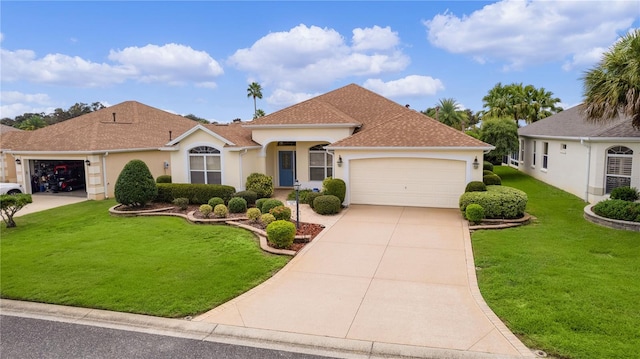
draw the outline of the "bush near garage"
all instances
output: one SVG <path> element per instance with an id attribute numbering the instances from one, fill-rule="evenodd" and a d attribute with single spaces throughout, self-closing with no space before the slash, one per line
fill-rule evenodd
<path id="1" fill-rule="evenodd" d="M 246 212 L 247 208 L 247 203 L 245 199 L 241 197 L 234 197 L 229 200 L 228 204 L 228 208 L 231 213 L 242 213 Z"/>
<path id="2" fill-rule="evenodd" d="M 478 181 L 472 181 L 467 184 L 467 185 L 465 189 L 465 192 L 482 192 L 487 190 L 487 188 L 484 182 Z"/>
<path id="3" fill-rule="evenodd" d="M 292 222 L 285 220 L 276 220 L 268 225 L 266 229 L 268 242 L 273 246 L 277 248 L 286 248 L 290 247 L 294 240 L 296 232 L 296 227 Z"/>
<path id="4" fill-rule="evenodd" d="M 225 202 L 222 198 L 218 197 L 214 197 L 209 199 L 207 204 L 208 204 L 214 208 L 219 204 L 225 204 Z"/>
<path id="5" fill-rule="evenodd" d="M 154 201 L 171 203 L 173 199 L 181 197 L 188 198 L 191 204 L 208 204 L 209 199 L 215 197 L 219 197 L 226 201 L 228 201 L 236 191 L 233 186 L 213 184 L 197 184 L 175 183 L 163 183 L 157 184 L 158 190 L 158 194 Z"/>
<path id="6" fill-rule="evenodd" d="M 487 175 L 483 176 L 483 181 L 487 186 L 492 185 L 501 185 L 501 179 L 498 175 L 494 174 L 490 174 L 492 175 Z"/>
<path id="7" fill-rule="evenodd" d="M 490 175 L 495 175 L 495 173 L 491 171 L 487 170 L 483 170 L 483 176 Z"/>
<path id="8" fill-rule="evenodd" d="M 484 208 L 478 204 L 472 203 L 466 207 L 465 214 L 466 219 L 470 221 L 470 222 L 474 224 L 478 224 L 481 223 L 485 216 Z"/>
<path id="9" fill-rule="evenodd" d="M 460 209 L 464 214 L 468 205 L 473 204 L 477 204 L 484 208 L 485 212 L 485 218 L 492 219 L 515 219 L 523 217 L 527 203 L 528 197 L 526 193 L 520 190 L 510 187 L 505 186 L 489 185 L 486 192 L 467 192 L 461 195 L 459 202 Z"/>
<path id="10" fill-rule="evenodd" d="M 307 203 L 313 210 L 313 204 L 315 199 L 318 197 L 322 196 L 323 194 L 319 192 L 312 192 L 308 194 L 307 195 L 305 199 Z"/>
<path id="11" fill-rule="evenodd" d="M 201 213 L 204 217 L 205 218 L 209 218 L 210 215 L 213 211 L 213 207 L 207 204 L 204 204 L 199 207 L 200 214 Z"/>
<path id="12" fill-rule="evenodd" d="M 161 175 L 156 178 L 156 183 L 172 183 L 172 176 L 170 175 Z"/>
<path id="13" fill-rule="evenodd" d="M 158 190 L 155 181 L 146 164 L 141 160 L 135 159 L 128 162 L 120 173 L 115 184 L 114 189 L 115 198 L 118 203 L 128 206 L 139 207 L 144 206 L 158 196 Z"/>
<path id="14" fill-rule="evenodd" d="M 635 222 L 640 222 L 640 203 L 626 201 L 621 199 L 610 199 L 599 202 L 592 207 L 592 211 L 599 216 L 611 219 Z"/>
<path id="15" fill-rule="evenodd" d="M 491 162 L 487 161 L 483 161 L 483 170 L 487 170 L 493 172 L 494 170 L 494 166 Z"/>
<path id="16" fill-rule="evenodd" d="M 340 203 L 344 202 L 346 194 L 346 183 L 342 179 L 336 178 L 332 178 L 328 177 L 323 183 L 323 189 L 324 187 L 323 194 L 326 195 L 332 195 L 337 197 L 340 201 Z"/>
<path id="17" fill-rule="evenodd" d="M 223 204 L 219 204 L 214 207 L 214 216 L 219 218 L 223 218 L 227 217 L 228 213 L 228 208 Z"/>
<path id="18" fill-rule="evenodd" d="M 269 198 L 273 195 L 274 189 L 273 181 L 272 177 L 264 174 L 258 173 L 251 173 L 247 178 L 245 186 L 246 190 L 250 190 L 255 192 L 257 194 L 257 198 Z"/>
<path id="19" fill-rule="evenodd" d="M 274 199 L 268 199 L 262 203 L 262 205 L 260 208 L 262 213 L 269 213 L 271 209 L 279 206 L 283 206 L 284 204 L 280 200 Z"/>
<path id="20" fill-rule="evenodd" d="M 638 200 L 639 196 L 638 189 L 627 186 L 622 187 L 618 187 L 612 190 L 610 194 L 610 199 L 618 199 L 626 201 L 634 202 L 634 201 Z"/>
<path id="21" fill-rule="evenodd" d="M 276 220 L 290 220 L 291 218 L 291 209 L 285 206 L 278 206 L 273 208 L 268 212 L 273 215 Z"/>
<path id="22" fill-rule="evenodd" d="M 341 203 L 340 199 L 336 196 L 332 195 L 322 195 L 315 198 L 313 204 L 313 208 L 315 212 L 322 215 L 335 214 L 340 212 L 341 207 Z"/>
<path id="23" fill-rule="evenodd" d="M 249 190 L 244 190 L 246 191 L 241 191 L 233 194 L 232 197 L 240 197 L 244 199 L 249 207 L 255 205 L 257 198 L 257 193 L 253 191 Z"/>

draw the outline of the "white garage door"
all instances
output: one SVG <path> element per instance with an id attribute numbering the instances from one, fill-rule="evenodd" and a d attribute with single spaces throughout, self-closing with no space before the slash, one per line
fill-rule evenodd
<path id="1" fill-rule="evenodd" d="M 377 159 L 350 160 L 350 203 L 355 204 L 363 204 L 430 207 L 445 208 L 458 208 L 459 197 L 464 191 L 466 185 L 465 162 L 461 161 L 430 159 L 406 158 L 377 158 Z"/>

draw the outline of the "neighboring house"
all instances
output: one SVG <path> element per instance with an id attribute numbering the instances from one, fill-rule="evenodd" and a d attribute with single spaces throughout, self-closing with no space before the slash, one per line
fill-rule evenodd
<path id="1" fill-rule="evenodd" d="M 534 177 L 582 198 L 588 202 L 596 202 L 608 198 L 608 194 L 616 187 L 625 186 L 640 188 L 640 129 L 634 129 L 629 118 L 619 118 L 609 123 L 594 123 L 586 121 L 582 113 L 583 105 L 579 105 L 519 129 L 520 151 L 511 162 L 511 165 Z"/>
<path id="2" fill-rule="evenodd" d="M 135 158 L 145 160 L 153 175 L 171 174 L 175 183 L 198 183 L 227 184 L 243 190 L 247 175 L 256 172 L 272 175 L 276 188 L 291 188 L 297 179 L 303 188 L 321 189 L 323 179 L 330 176 L 343 179 L 347 185 L 345 204 L 373 204 L 422 206 L 456 208 L 461 194 L 469 181 L 482 179 L 483 154 L 493 147 L 359 86 L 352 84 L 252 121 L 217 125 L 205 125 L 133 102 L 127 102 L 35 131 L 23 139 L 13 138 L 9 146 L 1 145 L 3 151 L 22 160 L 18 171 L 20 182 L 36 169 L 36 160 L 62 158 L 86 161 L 88 197 L 98 199 L 112 196 L 115 179 L 126 162 Z M 70 147 L 56 140 L 71 136 L 77 143 Z M 37 139 L 46 139 L 46 143 L 38 144 Z M 110 117 L 116 112 L 115 121 Z"/>

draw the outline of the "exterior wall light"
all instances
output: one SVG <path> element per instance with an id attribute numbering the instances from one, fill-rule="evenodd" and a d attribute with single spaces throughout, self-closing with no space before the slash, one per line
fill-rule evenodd
<path id="1" fill-rule="evenodd" d="M 474 169 L 478 169 L 479 167 L 479 162 L 477 158 L 477 156 L 476 156 L 473 163 L 473 167 Z"/>
<path id="2" fill-rule="evenodd" d="M 91 163 L 90 160 L 86 159 L 88 160 L 85 160 L 85 164 L 88 166 L 90 166 Z"/>
<path id="3" fill-rule="evenodd" d="M 15 162 L 17 165 L 21 165 L 21 159 L 19 158 L 18 157 L 15 161 Z"/>
<path id="4" fill-rule="evenodd" d="M 343 163 L 342 157 L 340 155 L 337 162 L 338 167 L 341 167 Z"/>

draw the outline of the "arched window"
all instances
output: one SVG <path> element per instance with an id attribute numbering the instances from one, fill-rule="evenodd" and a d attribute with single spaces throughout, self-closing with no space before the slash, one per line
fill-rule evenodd
<path id="1" fill-rule="evenodd" d="M 630 186 L 631 182 L 632 164 L 633 150 L 624 146 L 615 146 L 607 149 L 606 174 L 605 185 L 606 193 L 610 193 L 614 189 L 618 187 Z"/>
<path id="2" fill-rule="evenodd" d="M 212 147 L 206 146 L 200 146 L 191 149 L 189 152 L 189 160 L 190 182 L 193 183 L 216 184 L 221 184 L 221 158 L 220 151 Z"/>
<path id="3" fill-rule="evenodd" d="M 328 177 L 333 177 L 333 153 L 323 148 L 329 144 L 322 144 L 314 146 L 309 149 L 309 179 L 312 181 L 321 181 Z"/>

